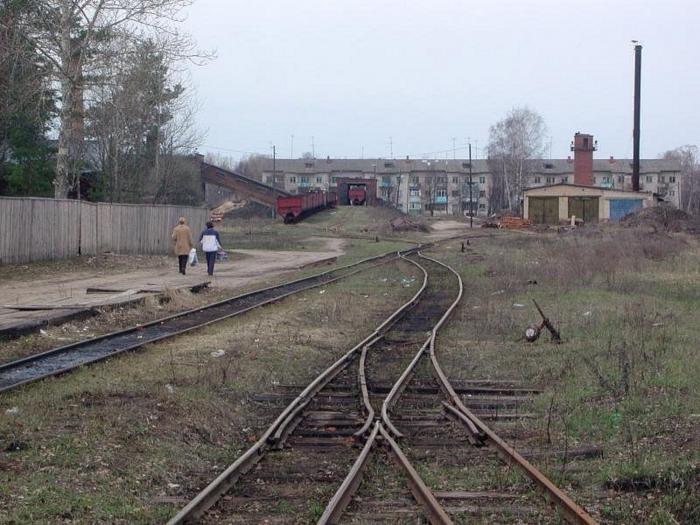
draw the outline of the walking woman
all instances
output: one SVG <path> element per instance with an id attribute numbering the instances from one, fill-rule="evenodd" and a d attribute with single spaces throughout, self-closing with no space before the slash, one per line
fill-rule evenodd
<path id="1" fill-rule="evenodd" d="M 190 228 L 186 224 L 186 219 L 183 217 L 179 217 L 178 224 L 173 230 L 172 235 L 172 239 L 174 242 L 174 251 L 178 258 L 179 272 L 183 275 L 185 275 L 188 258 L 190 251 L 194 247 Z"/>
<path id="2" fill-rule="evenodd" d="M 207 264 L 207 273 L 211 276 L 213 275 L 217 252 L 222 248 L 220 240 L 219 233 L 215 230 L 211 221 L 206 223 L 206 229 L 200 234 L 200 241 L 202 245 L 202 248 L 205 253 Z"/>

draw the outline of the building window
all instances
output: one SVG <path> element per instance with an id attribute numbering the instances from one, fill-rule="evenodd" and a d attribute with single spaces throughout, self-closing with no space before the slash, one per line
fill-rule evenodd
<path id="1" fill-rule="evenodd" d="M 675 192 L 674 190 L 670 190 L 669 193 L 670 196 L 675 196 Z"/>
<path id="2" fill-rule="evenodd" d="M 539 184 L 541 181 L 541 177 L 539 176 L 535 176 L 534 179 L 534 183 Z"/>
<path id="3" fill-rule="evenodd" d="M 316 182 L 318 183 L 322 183 L 323 181 L 321 176 L 317 176 L 316 178 Z"/>
<path id="4" fill-rule="evenodd" d="M 463 162 L 461 167 L 466 169 L 471 167 L 471 164 L 467 162 Z"/>
<path id="5" fill-rule="evenodd" d="M 555 182 L 555 178 L 550 176 L 546 177 L 546 183 L 549 184 L 553 184 Z"/>
<path id="6" fill-rule="evenodd" d="M 418 185 L 419 183 L 419 177 L 417 176 L 411 176 L 410 179 L 410 184 L 413 185 Z"/>
<path id="7" fill-rule="evenodd" d="M 458 184 L 459 182 L 458 176 L 457 178 L 456 176 L 452 178 L 452 183 L 454 184 Z"/>
<path id="8" fill-rule="evenodd" d="M 436 196 L 439 197 L 447 197 L 447 190 L 444 188 L 438 188 L 436 191 Z"/>
<path id="9" fill-rule="evenodd" d="M 308 183 L 308 177 L 306 176 L 302 176 L 300 180 L 301 183 L 303 184 Z"/>
<path id="10" fill-rule="evenodd" d="M 608 176 L 606 176 L 602 178 L 602 183 L 605 184 L 610 184 L 611 182 L 611 178 Z"/>
<path id="11" fill-rule="evenodd" d="M 479 179 L 479 183 L 481 184 L 485 184 L 486 182 L 486 177 L 484 176 L 480 176 Z"/>
<path id="12" fill-rule="evenodd" d="M 568 176 L 567 178 L 566 176 L 561 178 L 561 183 L 567 183 L 568 181 Z"/>
<path id="13" fill-rule="evenodd" d="M 289 182 L 292 183 L 296 183 L 296 178 L 295 176 L 291 176 L 289 179 Z"/>
<path id="14" fill-rule="evenodd" d="M 659 177 L 659 181 L 660 183 L 664 183 L 665 181 L 665 177 L 664 175 L 660 175 Z"/>
<path id="15" fill-rule="evenodd" d="M 553 164 L 549 163 L 545 163 L 544 166 L 545 169 L 553 169 Z"/>
<path id="16" fill-rule="evenodd" d="M 392 168 L 394 167 L 394 163 L 392 162 L 385 162 L 384 165 L 385 168 Z"/>
<path id="17" fill-rule="evenodd" d="M 485 198 L 485 191 L 481 190 L 483 191 L 479 191 L 479 198 Z"/>
<path id="18" fill-rule="evenodd" d="M 459 191 L 457 190 L 453 190 L 451 194 L 452 197 L 459 197 Z"/>
<path id="19" fill-rule="evenodd" d="M 624 183 L 624 175 L 619 175 L 618 178 L 618 182 L 620 183 Z"/>
<path id="20" fill-rule="evenodd" d="M 337 178 L 336 176 L 332 176 L 331 179 L 331 183 L 333 184 L 337 184 Z"/>
<path id="21" fill-rule="evenodd" d="M 427 211 L 430 209 L 430 205 L 429 204 L 425 204 L 424 209 L 425 207 L 426 212 Z"/>
<path id="22" fill-rule="evenodd" d="M 305 165 L 306 168 L 312 168 L 314 165 L 314 163 L 312 162 L 306 162 Z"/>
<path id="23" fill-rule="evenodd" d="M 675 183 L 676 181 L 676 177 L 674 176 L 669 176 L 669 182 L 671 183 Z"/>
<path id="24" fill-rule="evenodd" d="M 486 207 L 484 203 L 480 203 L 479 205 L 479 209 L 485 209 L 485 207 Z"/>
<path id="25" fill-rule="evenodd" d="M 436 177 L 436 183 L 439 184 L 446 184 L 447 180 L 447 178 L 443 176 L 440 176 Z"/>
<path id="26" fill-rule="evenodd" d="M 409 196 L 414 197 L 420 197 L 420 190 L 418 189 L 410 189 L 409 192 Z"/>
<path id="27" fill-rule="evenodd" d="M 647 183 L 651 183 L 652 181 L 652 176 L 646 176 L 646 181 Z"/>

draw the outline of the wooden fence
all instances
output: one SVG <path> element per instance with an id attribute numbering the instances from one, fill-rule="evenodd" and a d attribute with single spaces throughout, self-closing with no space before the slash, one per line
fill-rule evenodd
<path id="1" fill-rule="evenodd" d="M 95 255 L 99 253 L 110 252 L 122 254 L 167 254 L 172 252 L 171 232 L 180 216 L 186 217 L 195 237 L 210 216 L 207 208 L 165 205 L 144 205 L 92 203 L 82 201 L 35 198 L 14 198 L 0 197 L 0 264 L 23 263 L 38 260 L 66 258 L 81 255 Z"/>

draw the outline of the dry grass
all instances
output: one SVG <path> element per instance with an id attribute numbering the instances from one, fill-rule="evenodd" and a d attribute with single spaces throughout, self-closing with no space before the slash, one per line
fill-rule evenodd
<path id="1" fill-rule="evenodd" d="M 700 518 L 699 482 L 700 436 L 697 413 L 700 406 L 700 359 L 697 354 L 700 338 L 697 312 L 700 307 L 700 249 L 695 237 L 652 234 L 636 229 L 610 228 L 592 235 L 528 236 L 473 241 L 472 249 L 485 260 L 476 263 L 475 253 L 461 255 L 455 242 L 436 250 L 438 257 L 460 269 L 466 288 L 465 300 L 439 341 L 440 358 L 451 377 L 503 379 L 539 386 L 545 390 L 527 409 L 540 417 L 517 424 L 539 446 L 565 450 L 585 443 L 604 447 L 603 459 L 583 460 L 548 458 L 537 461 L 539 467 L 590 509 L 602 523 L 697 523 Z M 535 298 L 562 333 L 564 344 L 552 345 L 546 332 L 535 345 L 523 342 L 523 329 L 540 318 L 530 301 Z"/>
<path id="2" fill-rule="evenodd" d="M 414 291 L 401 286 L 400 277 L 411 275 L 412 267 L 400 261 L 357 275 L 333 285 L 309 291 L 185 336 L 149 346 L 145 350 L 91 366 L 54 380 L 43 381 L 0 398 L 0 448 L 5 451 L 0 457 L 0 522 L 29 523 L 162 523 L 237 457 L 277 415 L 282 407 L 255 400 L 254 394 L 275 389 L 277 384 L 305 384 L 355 343 Z"/>

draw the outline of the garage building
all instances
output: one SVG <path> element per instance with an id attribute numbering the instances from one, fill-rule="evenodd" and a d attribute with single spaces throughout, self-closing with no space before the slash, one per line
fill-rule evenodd
<path id="1" fill-rule="evenodd" d="M 570 221 L 572 216 L 582 220 L 584 224 L 606 221 L 617 221 L 632 211 L 645 207 L 653 206 L 655 203 L 652 192 L 637 192 L 563 183 L 525 190 L 524 195 L 524 217 L 533 223 L 554 225 Z"/>

